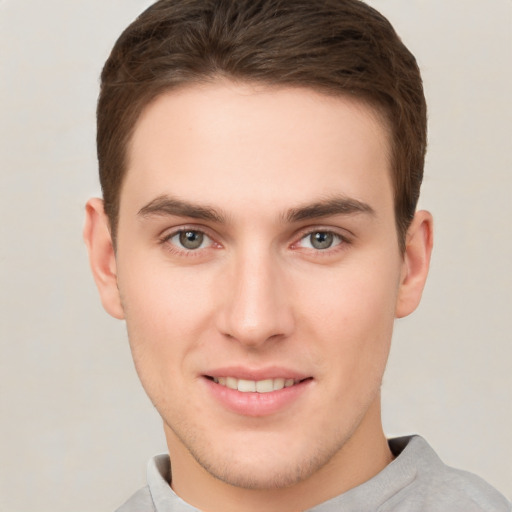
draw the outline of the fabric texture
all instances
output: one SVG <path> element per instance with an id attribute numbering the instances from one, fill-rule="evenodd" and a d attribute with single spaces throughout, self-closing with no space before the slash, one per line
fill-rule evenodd
<path id="1" fill-rule="evenodd" d="M 389 440 L 389 446 L 396 459 L 374 477 L 363 484 L 312 508 L 308 512 L 510 512 L 512 508 L 507 499 L 483 480 L 476 475 L 446 466 L 424 439 L 419 436 L 411 436 Z M 149 461 L 147 473 L 147 486 L 136 493 L 122 506 L 115 512 L 193 512 L 198 510 L 185 502 L 175 494 L 169 484 L 171 473 L 170 461 L 168 455 L 158 455 Z"/>

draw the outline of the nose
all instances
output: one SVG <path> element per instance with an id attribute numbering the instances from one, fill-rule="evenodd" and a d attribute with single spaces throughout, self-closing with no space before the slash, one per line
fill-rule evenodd
<path id="1" fill-rule="evenodd" d="M 218 328 L 225 336 L 235 339 L 240 343 L 250 348 L 258 349 L 268 341 L 281 339 L 290 335 L 294 328 L 294 321 L 290 291 L 287 286 L 286 277 L 277 258 L 263 251 L 258 255 L 253 249 L 252 254 L 241 255 L 236 261 L 231 261 L 231 269 L 223 278 L 221 307 L 218 313 Z"/>

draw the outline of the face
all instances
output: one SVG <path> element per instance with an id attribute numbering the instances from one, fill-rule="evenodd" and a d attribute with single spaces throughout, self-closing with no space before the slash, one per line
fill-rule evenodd
<path id="1" fill-rule="evenodd" d="M 115 260 L 116 290 L 103 301 L 112 314 L 126 319 L 134 361 L 144 388 L 163 418 L 171 452 L 185 453 L 218 479 L 241 487 L 268 488 L 289 485 L 307 478 L 338 454 L 346 443 L 370 420 L 368 412 L 378 406 L 379 391 L 389 349 L 394 317 L 402 314 L 400 296 L 407 272 L 407 260 L 398 249 L 389 163 L 389 141 L 385 124 L 373 109 L 351 98 L 330 97 L 305 89 L 274 89 L 226 83 L 187 87 L 161 96 L 147 108 L 137 124 L 129 150 L 129 165 L 121 193 L 117 251 Z M 114 305 L 118 287 L 119 307 Z"/>

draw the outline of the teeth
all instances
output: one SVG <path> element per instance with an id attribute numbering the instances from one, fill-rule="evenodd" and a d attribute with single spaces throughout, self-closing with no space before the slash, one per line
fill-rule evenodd
<path id="1" fill-rule="evenodd" d="M 242 392 L 249 392 L 268 393 L 274 391 L 280 390 L 286 387 L 290 387 L 299 382 L 299 380 L 279 378 L 256 381 L 243 379 L 237 379 L 233 377 L 214 377 L 212 381 L 228 388 Z"/>
<path id="2" fill-rule="evenodd" d="M 265 379 L 267 380 L 263 380 L 255 382 L 255 391 L 256 391 L 260 393 L 265 393 L 270 392 L 274 390 L 274 386 L 273 379 Z M 239 389 L 240 391 L 240 387 L 239 385 Z"/>
<path id="3" fill-rule="evenodd" d="M 283 378 L 275 378 L 273 382 L 273 388 L 274 390 L 278 390 L 282 389 L 285 385 L 285 379 Z M 293 385 L 293 379 L 289 379 L 292 383 Z"/>
<path id="4" fill-rule="evenodd" d="M 232 377 L 227 377 L 226 380 L 226 386 L 231 389 L 237 390 L 238 388 L 238 380 Z"/>
<path id="5" fill-rule="evenodd" d="M 242 392 L 256 392 L 256 381 L 245 380 L 243 379 L 239 379 L 238 382 L 238 390 Z"/>

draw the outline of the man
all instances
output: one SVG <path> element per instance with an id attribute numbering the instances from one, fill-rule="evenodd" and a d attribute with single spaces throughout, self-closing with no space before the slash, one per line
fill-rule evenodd
<path id="1" fill-rule="evenodd" d="M 416 211 L 426 147 L 426 110 L 420 75 L 414 59 L 384 17 L 358 0 L 160 0 L 139 17 L 119 38 L 104 68 L 98 110 L 98 155 L 104 199 L 89 200 L 84 234 L 93 272 L 106 311 L 126 321 L 134 362 L 144 388 L 163 419 L 170 457 L 160 456 L 150 462 L 147 487 L 133 496 L 119 511 L 343 510 L 458 511 L 511 509 L 506 499 L 477 477 L 445 466 L 421 437 L 385 440 L 380 415 L 380 386 L 390 346 L 394 318 L 409 315 L 418 305 L 427 275 L 432 245 L 432 218 L 428 212 Z"/>

